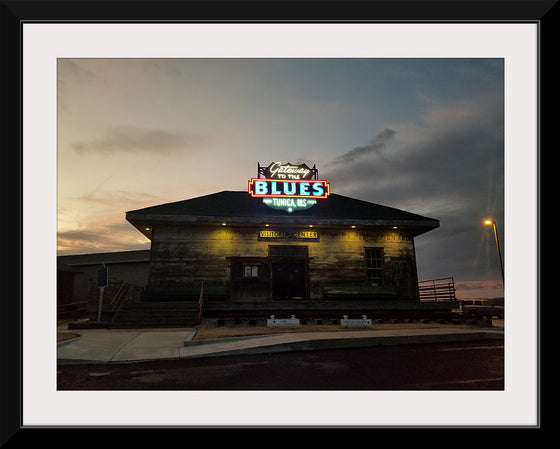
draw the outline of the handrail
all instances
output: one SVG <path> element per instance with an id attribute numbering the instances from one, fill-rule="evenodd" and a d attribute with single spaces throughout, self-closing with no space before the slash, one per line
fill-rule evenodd
<path id="1" fill-rule="evenodd" d="M 57 305 L 57 317 L 62 318 L 73 315 L 79 313 L 87 313 L 87 306 L 90 301 L 79 301 L 81 302 L 76 302 Z"/>
<path id="2" fill-rule="evenodd" d="M 451 282 L 454 282 L 453 277 L 446 277 L 442 278 L 437 278 L 428 280 L 420 281 L 419 280 L 419 285 L 420 283 L 429 282 L 445 280 L 451 280 Z"/>
<path id="3" fill-rule="evenodd" d="M 114 311 L 113 315 L 111 319 L 111 323 L 113 323 L 121 308 L 125 301 L 126 296 L 125 293 L 127 293 L 131 287 L 129 283 L 123 282 L 113 301 L 111 305 L 111 310 Z M 119 296 L 120 293 L 120 297 L 117 302 L 116 300 L 117 296 Z M 126 284 L 126 289 L 125 287 Z M 122 290 L 122 295 L 121 293 Z"/>
<path id="4" fill-rule="evenodd" d="M 204 299 L 203 295 L 204 281 L 202 281 L 201 286 L 199 300 L 199 318 L 198 316 L 199 323 L 202 319 L 202 316 Z"/>
<path id="5" fill-rule="evenodd" d="M 120 302 L 121 298 L 122 297 L 123 297 L 127 290 L 128 285 L 126 281 L 123 281 L 113 298 L 111 302 L 111 307 L 112 309 L 116 307 L 116 305 Z"/>
<path id="6" fill-rule="evenodd" d="M 456 301 L 455 290 L 455 282 L 452 276 L 447 278 L 441 278 L 423 281 L 420 281 L 418 284 L 420 301 L 432 301 L 436 302 L 441 301 Z"/>

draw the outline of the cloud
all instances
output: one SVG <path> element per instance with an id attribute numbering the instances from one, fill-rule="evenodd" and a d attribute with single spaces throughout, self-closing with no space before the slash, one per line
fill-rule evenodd
<path id="1" fill-rule="evenodd" d="M 154 195 L 148 192 L 119 190 L 108 188 L 96 189 L 78 196 L 70 197 L 65 199 L 66 207 L 59 207 L 57 211 L 57 225 L 59 241 L 59 249 L 67 246 L 71 241 L 75 247 L 94 248 L 100 247 L 118 238 L 124 244 L 127 240 L 134 245 L 138 244 L 136 240 L 142 236 L 125 220 L 125 211 L 149 206 L 164 201 L 163 197 Z"/>
<path id="2" fill-rule="evenodd" d="M 102 207 L 106 210 L 111 207 L 122 206 L 123 208 L 130 208 L 141 207 L 146 204 L 150 204 L 159 201 L 163 201 L 162 196 L 154 195 L 148 192 L 140 191 L 135 192 L 105 188 L 104 190 L 97 189 L 79 196 L 75 197 L 75 200 L 83 204 L 87 204 L 88 210 L 98 205 Z"/>
<path id="3" fill-rule="evenodd" d="M 101 224 L 94 224 L 87 229 L 77 229 L 65 231 L 59 231 L 57 234 L 57 255 L 78 254 L 83 254 L 101 252 L 124 251 L 143 249 L 149 249 L 150 245 L 149 240 L 144 237 L 125 220 L 117 222 L 109 222 Z"/>
<path id="4" fill-rule="evenodd" d="M 98 76 L 93 71 L 88 69 L 86 64 L 83 64 L 84 59 L 59 58 L 57 61 L 57 72 L 58 80 L 64 85 L 70 82 L 84 83 L 88 83 L 99 80 Z"/>
<path id="5" fill-rule="evenodd" d="M 337 193 L 405 210 L 440 220 L 440 228 L 419 237 L 416 242 L 419 274 L 424 279 L 459 275 L 461 281 L 484 279 L 499 279 L 499 267 L 493 258 L 495 249 L 485 238 L 488 233 L 481 223 L 486 215 L 495 217 L 503 224 L 504 169 L 503 99 L 501 91 L 493 93 L 483 92 L 480 96 L 453 102 L 426 101 L 421 121 L 417 123 L 401 123 L 389 124 L 366 145 L 346 151 L 325 168 L 322 173 Z M 387 143 L 392 137 L 391 151 L 385 151 Z"/>
<path id="6" fill-rule="evenodd" d="M 503 131 L 503 100 L 501 92 L 491 94 L 485 92 L 480 97 L 445 103 L 433 101 L 426 102 L 420 124 L 408 123 L 392 124 L 376 135 L 367 145 L 354 148 L 337 157 L 325 169 L 328 179 L 344 195 L 358 195 L 363 199 L 380 203 L 387 202 L 400 206 L 418 204 L 423 209 L 430 202 L 434 210 L 452 213 L 458 208 L 465 208 L 470 204 L 479 209 L 482 203 L 487 208 L 503 195 L 504 136 Z M 391 152 L 384 151 L 390 138 L 396 138 Z"/>
<path id="7" fill-rule="evenodd" d="M 75 142 L 70 144 L 73 149 L 78 153 L 98 153 L 106 155 L 125 153 L 161 154 L 193 149 L 197 145 L 194 145 L 196 139 L 185 134 L 174 133 L 158 129 L 149 129 L 140 127 L 128 126 L 121 126 L 107 129 L 102 137 L 86 142 Z"/>
<path id="8" fill-rule="evenodd" d="M 461 299 L 472 298 L 492 298 L 503 297 L 503 285 L 501 281 L 491 280 L 479 281 L 456 282 L 456 296 Z"/>
<path id="9" fill-rule="evenodd" d="M 394 136 L 397 133 L 391 129 L 387 128 L 379 133 L 364 146 L 357 146 L 338 157 L 332 162 L 336 164 L 350 163 L 362 156 L 372 153 L 379 154 L 386 148 L 385 142 Z"/>
<path id="10" fill-rule="evenodd" d="M 105 252 L 107 247 L 105 239 L 100 238 L 100 234 L 97 232 L 86 230 L 73 230 L 69 231 L 57 232 L 57 249 L 58 255 L 84 253 Z M 76 248 L 80 248 L 77 252 Z"/>

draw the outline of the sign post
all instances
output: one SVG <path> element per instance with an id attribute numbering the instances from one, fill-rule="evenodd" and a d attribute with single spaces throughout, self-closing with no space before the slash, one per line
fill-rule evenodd
<path id="1" fill-rule="evenodd" d="M 108 269 L 103 262 L 103 267 L 98 270 L 98 287 L 100 291 L 97 322 L 101 321 L 102 310 L 103 300 L 104 289 L 108 284 Z"/>

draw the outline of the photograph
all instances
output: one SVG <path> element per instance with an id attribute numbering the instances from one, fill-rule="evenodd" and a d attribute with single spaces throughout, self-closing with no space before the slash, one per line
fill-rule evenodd
<path id="1" fill-rule="evenodd" d="M 415 379 L 379 375 L 370 383 L 336 373 L 318 373 L 306 383 L 300 373 L 264 375 L 266 381 L 242 383 L 222 373 L 218 378 L 183 381 L 172 378 L 145 384 L 154 374 L 150 369 L 119 382 L 116 374 L 93 377 L 60 367 L 58 388 L 65 389 L 297 389 L 504 389 L 503 344 L 504 292 L 500 240 L 504 226 L 504 60 L 495 58 L 277 58 L 57 59 L 57 292 L 62 330 L 80 338 L 58 347 L 58 359 L 64 362 L 145 360 L 156 337 L 167 341 L 152 357 L 168 359 L 172 348 L 181 360 L 203 354 L 229 354 L 314 346 L 316 338 L 349 348 L 366 342 L 395 344 L 395 334 L 412 342 L 412 335 L 437 341 L 493 340 L 481 378 L 460 368 L 464 377 L 444 379 L 430 370 Z M 125 339 L 124 329 L 133 329 L 123 350 L 112 354 L 97 340 L 112 337 L 119 348 Z M 279 342 L 268 337 L 281 329 L 291 332 Z M 265 333 L 266 338 L 236 339 Z M 373 363 L 366 369 L 379 370 L 381 365 Z M 451 362 L 439 362 L 451 372 Z M 174 333 L 153 330 L 175 328 Z M 370 330 L 353 334 L 343 331 Z"/>
<path id="2" fill-rule="evenodd" d="M 538 421 L 537 183 L 538 173 L 538 25 L 534 23 L 336 23 L 195 23 L 31 23 L 23 25 L 23 191 L 22 414 L 24 426 L 303 427 L 464 427 L 534 426 Z"/>

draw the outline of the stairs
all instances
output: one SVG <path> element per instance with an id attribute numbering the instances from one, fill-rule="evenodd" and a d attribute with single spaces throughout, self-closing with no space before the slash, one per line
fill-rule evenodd
<path id="1" fill-rule="evenodd" d="M 111 322 L 111 327 L 115 328 L 150 327 L 150 326 L 159 327 L 193 326 L 199 324 L 199 307 L 198 302 L 165 302 L 155 301 L 153 302 L 133 302 L 123 303 L 120 309 Z"/>

